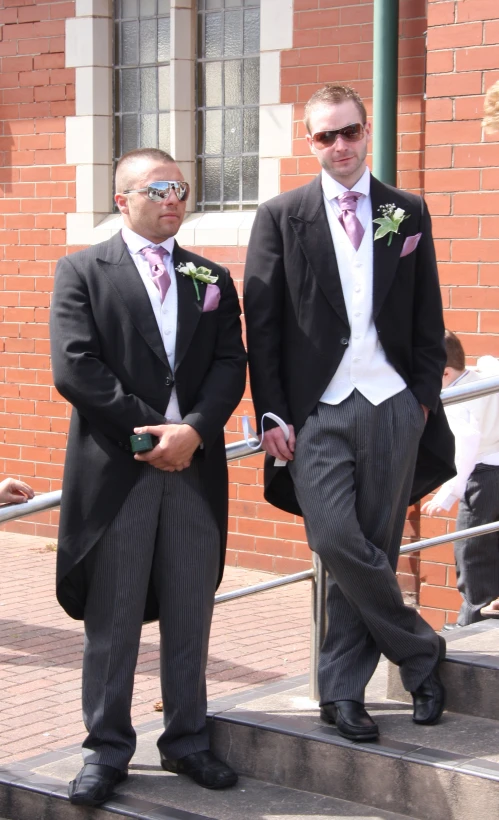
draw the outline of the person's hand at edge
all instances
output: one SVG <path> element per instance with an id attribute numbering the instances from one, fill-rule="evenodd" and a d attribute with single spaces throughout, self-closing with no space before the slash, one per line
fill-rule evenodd
<path id="1" fill-rule="evenodd" d="M 29 499 L 34 498 L 34 491 L 29 485 L 22 481 L 12 478 L 7 478 L 0 482 L 0 503 L 5 504 L 17 504 L 24 503 Z"/>
<path id="2" fill-rule="evenodd" d="M 448 510 L 443 507 L 437 502 L 435 502 L 435 499 L 431 499 L 423 504 L 421 507 L 421 513 L 425 514 L 431 517 L 440 514 L 448 514 Z"/>

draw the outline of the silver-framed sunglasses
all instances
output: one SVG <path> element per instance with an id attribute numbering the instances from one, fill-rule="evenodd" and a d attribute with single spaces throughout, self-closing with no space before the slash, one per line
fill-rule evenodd
<path id="1" fill-rule="evenodd" d="M 160 202 L 168 198 L 173 189 L 179 201 L 187 200 L 189 194 L 190 188 L 188 183 L 184 181 L 156 181 L 149 184 L 147 187 L 139 189 L 128 189 L 121 192 L 125 195 L 135 193 L 146 193 L 149 199 L 154 202 Z"/>

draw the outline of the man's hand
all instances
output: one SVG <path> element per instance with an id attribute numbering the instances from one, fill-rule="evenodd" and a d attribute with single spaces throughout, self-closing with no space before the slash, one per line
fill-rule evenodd
<path id="1" fill-rule="evenodd" d="M 138 461 L 146 462 L 161 470 L 170 472 L 183 470 L 190 466 L 193 454 L 203 441 L 194 428 L 186 424 L 165 424 L 161 425 L 134 428 L 134 433 L 139 434 L 149 433 L 159 438 L 158 444 L 151 450 L 145 453 L 138 453 L 133 456 Z"/>
<path id="2" fill-rule="evenodd" d="M 421 403 L 421 407 L 423 411 L 425 418 L 425 423 L 427 422 L 429 414 L 429 408 L 426 406 L 422 404 Z"/>
<path id="3" fill-rule="evenodd" d="M 266 453 L 276 458 L 288 461 L 293 460 L 296 440 L 293 425 L 288 425 L 289 429 L 289 439 L 286 443 L 284 434 L 280 427 L 276 427 L 269 430 L 265 431 L 262 446 Z"/>
<path id="4" fill-rule="evenodd" d="M 26 502 L 29 499 L 34 497 L 34 491 L 29 485 L 22 481 L 11 478 L 7 478 L 0 482 L 0 503 L 7 504 L 17 504 Z"/>

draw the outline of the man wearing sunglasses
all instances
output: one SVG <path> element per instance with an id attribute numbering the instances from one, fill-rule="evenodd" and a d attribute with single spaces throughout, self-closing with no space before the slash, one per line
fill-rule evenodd
<path id="1" fill-rule="evenodd" d="M 116 202 L 123 217 L 123 230 L 111 239 L 58 261 L 51 315 L 52 360 L 55 386 L 73 406 L 64 476 L 58 550 L 57 599 L 72 618 L 84 619 L 83 714 L 88 734 L 83 744 L 84 766 L 68 789 L 71 803 L 95 806 L 105 802 L 124 778 L 137 741 L 130 714 L 136 662 L 143 620 L 159 619 L 161 650 L 160 667 L 165 729 L 158 742 L 162 768 L 187 775 L 204 787 L 216 789 L 234 785 L 238 776 L 210 752 L 206 724 L 206 661 L 215 590 L 222 577 L 227 529 L 228 484 L 223 429 L 244 391 L 246 358 L 242 341 L 238 296 L 227 269 L 183 249 L 174 241 L 185 215 L 189 187 L 171 156 L 158 149 L 138 149 L 122 157 L 116 168 Z M 134 453 L 132 447 L 144 447 L 144 437 L 152 436 L 149 450 Z M 205 281 L 184 273 L 203 269 Z"/>
<path id="2" fill-rule="evenodd" d="M 446 645 L 415 610 L 405 605 L 395 575 L 407 507 L 453 473 L 453 441 L 439 399 L 445 357 L 442 308 L 429 214 L 423 199 L 376 181 L 365 164 L 371 132 L 363 102 L 353 88 L 329 85 L 315 93 L 305 107 L 306 141 L 323 170 L 310 184 L 281 195 L 259 207 L 249 244 L 245 277 L 245 313 L 252 394 L 260 430 L 263 414 L 273 412 L 288 425 L 288 440 L 280 426 L 265 422 L 265 493 L 267 500 L 290 513 L 303 515 L 310 546 L 322 560 L 328 572 L 328 627 L 319 662 L 319 684 L 322 720 L 336 725 L 340 734 L 354 741 L 376 740 L 380 729 L 364 708 L 365 689 L 382 653 L 399 666 L 404 687 L 413 694 L 413 720 L 421 725 L 437 723 L 444 707 L 444 690 L 437 671 Z M 387 230 L 377 239 L 375 219 L 380 219 Z"/>

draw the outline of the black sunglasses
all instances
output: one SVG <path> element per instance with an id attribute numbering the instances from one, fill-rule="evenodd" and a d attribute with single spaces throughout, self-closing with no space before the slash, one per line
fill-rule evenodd
<path id="1" fill-rule="evenodd" d="M 339 129 L 333 130 L 329 130 L 317 132 L 312 135 L 312 143 L 318 148 L 323 148 L 333 146 L 338 136 L 341 136 L 346 142 L 355 142 L 361 140 L 364 135 L 365 128 L 363 124 L 359 123 L 353 123 Z"/>
<path id="2" fill-rule="evenodd" d="M 126 189 L 122 194 L 141 193 L 147 193 L 148 198 L 154 202 L 160 202 L 169 197 L 173 189 L 179 201 L 187 200 L 190 188 L 188 183 L 184 181 L 157 181 L 150 183 L 147 187 L 140 189 Z"/>

